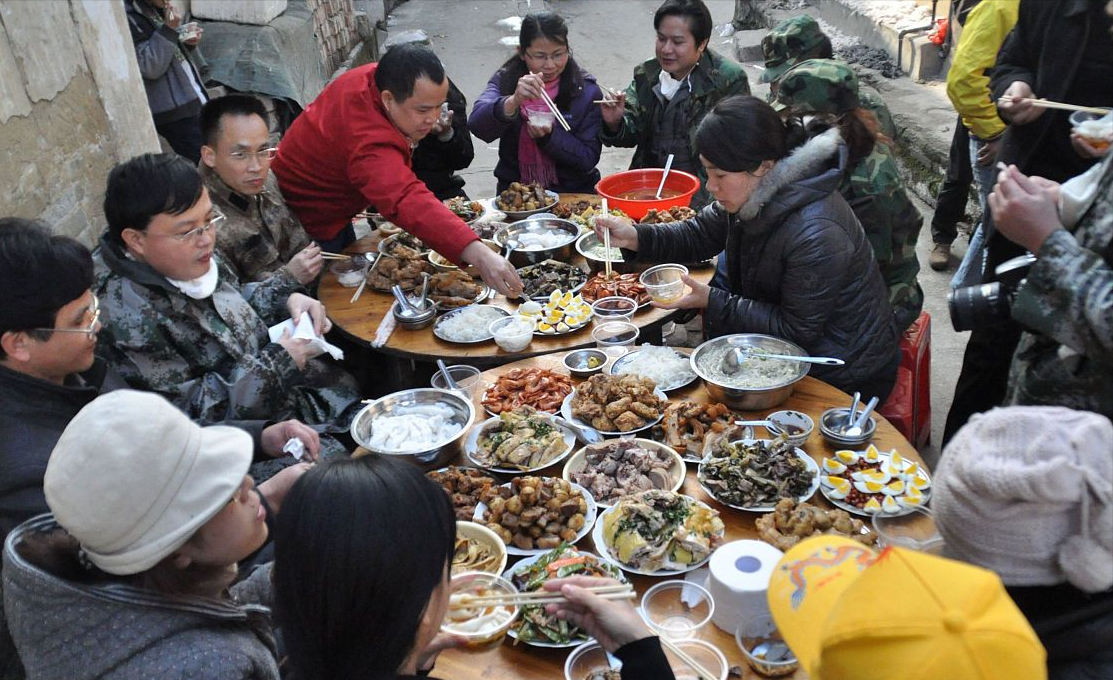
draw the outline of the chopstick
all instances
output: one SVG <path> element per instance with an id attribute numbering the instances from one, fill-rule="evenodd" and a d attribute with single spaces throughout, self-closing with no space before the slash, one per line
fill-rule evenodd
<path id="1" fill-rule="evenodd" d="M 606 278 L 610 280 L 612 272 L 610 246 L 610 231 L 608 227 L 604 231 L 604 260 L 605 264 Z M 609 215 L 608 204 L 608 200 L 605 196 L 602 200 L 602 212 L 604 216 Z"/>
<path id="2" fill-rule="evenodd" d="M 552 112 L 565 131 L 570 131 L 570 126 L 542 86 L 540 90 L 541 94 L 543 100 Z M 533 74 L 537 76 L 541 74 Z"/>
<path id="3" fill-rule="evenodd" d="M 463 598 L 451 604 L 449 608 L 462 609 L 484 606 L 511 606 L 553 604 L 567 602 L 567 598 L 558 592 L 546 591 L 534 591 L 534 592 L 500 595 L 469 597 Z M 631 586 L 622 584 L 613 586 L 605 586 L 586 589 L 603 599 L 632 599 L 637 595 Z"/>
<path id="4" fill-rule="evenodd" d="M 376 257 L 366 273 L 361 283 L 350 300 L 350 303 L 355 303 L 362 294 L 367 284 L 369 277 L 379 263 L 382 259 L 382 257 Z"/>
<path id="5" fill-rule="evenodd" d="M 665 637 L 661 636 L 659 639 L 662 645 L 670 651 L 676 656 L 686 665 L 695 671 L 700 680 L 715 680 L 718 676 L 712 673 L 702 666 L 690 656 Z"/>
<path id="6" fill-rule="evenodd" d="M 351 259 L 351 256 L 346 254 L 337 254 L 325 252 L 321 252 L 321 258 L 328 260 L 347 260 Z"/>
<path id="7" fill-rule="evenodd" d="M 1103 115 L 1107 115 L 1113 110 L 1104 108 L 1082 106 L 1064 103 L 1056 102 L 1041 98 L 1029 98 L 1025 101 L 1029 101 L 1034 106 L 1042 108 L 1072 111 L 1079 111 Z M 1011 101 L 1006 97 L 1000 97 L 998 103 L 1018 103 L 1025 100 Z"/>

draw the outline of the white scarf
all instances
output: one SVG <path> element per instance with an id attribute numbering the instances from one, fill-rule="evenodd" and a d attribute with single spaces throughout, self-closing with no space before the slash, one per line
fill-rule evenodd
<path id="1" fill-rule="evenodd" d="M 167 277 L 167 281 L 186 295 L 194 299 L 205 299 L 211 296 L 214 292 L 218 284 L 219 276 L 219 270 L 214 256 L 210 261 L 210 266 L 208 271 L 203 275 L 195 279 L 184 281 L 175 280 Z"/>

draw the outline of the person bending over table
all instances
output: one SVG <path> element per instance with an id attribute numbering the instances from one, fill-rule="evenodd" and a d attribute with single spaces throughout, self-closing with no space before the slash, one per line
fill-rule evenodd
<path id="1" fill-rule="evenodd" d="M 331 327 L 321 302 L 290 290 L 297 282 L 281 276 L 242 286 L 215 248 L 215 229 L 219 220 L 196 169 L 178 156 L 145 154 L 114 167 L 108 179 L 105 202 L 108 230 L 94 253 L 97 294 L 103 307 L 97 352 L 134 388 L 160 392 L 193 418 L 208 420 L 294 417 L 329 432 L 343 433 L 361 404 L 355 381 L 343 369 L 315 358 L 309 340 L 292 338 L 288 333 L 270 343 L 267 326 L 308 314 L 318 335 Z M 327 453 L 342 452 L 333 440 Z"/>
<path id="2" fill-rule="evenodd" d="M 864 233 L 848 203 L 837 193 L 848 153 L 836 127 L 805 142 L 806 134 L 797 121 L 783 122 L 773 108 L 755 97 L 738 95 L 719 102 L 698 128 L 697 146 L 708 175 L 708 188 L 717 200 L 690 220 L 664 225 L 636 225 L 622 217 L 598 217 L 594 226 L 599 237 L 609 228 L 613 245 L 624 249 L 628 261 L 698 262 L 725 250 L 729 290 L 714 288 L 685 276 L 690 292 L 664 308 L 704 309 L 707 334 L 758 333 L 779 337 L 800 345 L 810 355 L 844 358 L 845 366 L 812 366 L 810 374 L 845 391 L 860 391 L 883 402 L 894 385 L 899 358 L 898 335 L 885 286 Z"/>
<path id="3" fill-rule="evenodd" d="M 594 77 L 581 68 L 572 56 L 566 22 L 555 13 L 528 14 L 522 21 L 517 54 L 506 62 L 491 78 L 476 103 L 468 122 L 469 129 L 486 143 L 499 139 L 499 161 L 494 171 L 500 193 L 513 182 L 536 182 L 553 191 L 592 193 L 600 175 L 597 166 L 602 151 L 599 136 L 601 118 L 598 106 L 592 102 L 603 97 Z M 571 130 L 566 132 L 553 117 L 542 97 L 543 90 L 567 120 Z M 530 116 L 548 113 L 549 122 L 533 123 Z"/>
<path id="4" fill-rule="evenodd" d="M 485 282 L 500 293 L 515 297 L 522 289 L 516 270 L 506 260 L 480 243 L 478 235 L 438 200 L 412 170 L 412 149 L 434 129 L 447 96 L 448 82 L 442 64 L 432 50 L 419 44 L 401 44 L 389 49 L 379 62 L 350 70 L 328 85 L 295 121 L 285 135 L 272 166 L 285 199 L 309 233 L 326 251 L 339 252 L 355 239 L 351 218 L 371 204 L 388 220 L 398 225 L 456 264 L 465 262 L 476 267 Z"/>
<path id="5" fill-rule="evenodd" d="M 747 78 L 741 66 L 709 49 L 708 44 L 713 26 L 710 12 L 702 0 L 666 0 L 654 13 L 654 27 L 656 31 L 656 57 L 641 64 L 634 69 L 633 81 L 614 103 L 602 105 L 603 128 L 600 137 L 605 146 L 636 147 L 630 168 L 662 168 L 670 154 L 675 154 L 672 167 L 700 177 L 701 187 L 693 199 L 692 206 L 698 209 L 712 202 L 707 187 L 707 175 L 699 161 L 696 149 L 695 132 L 701 120 L 721 98 L 736 94 L 749 94 L 750 90 Z"/>
<path id="6" fill-rule="evenodd" d="M 333 459 L 315 467 L 298 480 L 287 497 L 275 528 L 274 601 L 277 628 L 282 629 L 290 666 L 300 680 L 335 678 L 403 678 L 427 675 L 441 650 L 460 644 L 459 638 L 438 633 L 449 604 L 449 577 L 457 525 L 448 495 L 412 464 L 381 455 L 358 458 Z M 563 593 L 570 602 L 550 606 L 551 613 L 580 627 L 623 661 L 622 676 L 625 680 L 670 680 L 674 677 L 659 644 L 628 601 L 600 599 L 584 587 L 617 583 L 611 580 L 580 577 L 549 581 L 544 589 Z"/>

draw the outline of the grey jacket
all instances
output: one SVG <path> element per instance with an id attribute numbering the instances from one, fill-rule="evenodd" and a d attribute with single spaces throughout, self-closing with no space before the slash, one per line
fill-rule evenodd
<path id="1" fill-rule="evenodd" d="M 812 355 L 844 358 L 844 367 L 812 366 L 810 374 L 845 391 L 861 390 L 884 400 L 893 384 L 899 359 L 898 334 L 888 300 L 888 292 L 865 234 L 849 205 L 837 192 L 847 154 L 836 128 L 809 140 L 765 175 L 746 204 L 735 214 L 728 214 L 717 201 L 688 221 L 666 225 L 637 225 L 640 260 L 698 262 L 725 250 L 729 290 L 712 287 L 705 315 L 707 334 L 758 333 L 779 337 L 798 344 Z"/>
<path id="2" fill-rule="evenodd" d="M 140 0 L 129 0 L 124 4 L 132 40 L 135 46 L 138 66 L 143 79 L 150 109 L 156 124 L 168 123 L 198 114 L 204 101 L 198 94 L 191 80 L 191 73 L 200 85 L 204 82 L 193 60 L 195 49 L 179 44 L 178 31 L 163 24 L 159 18 L 156 10 Z"/>
<path id="3" fill-rule="evenodd" d="M 158 594 L 124 584 L 89 585 L 66 581 L 25 560 L 15 549 L 28 534 L 58 527 L 52 516 L 43 515 L 24 523 L 9 535 L 3 550 L 3 599 L 7 623 L 29 680 L 134 680 L 217 680 L 242 679 L 279 680 L 269 604 L 271 600 L 270 567 L 263 567 L 231 589 L 231 601 L 187 596 L 172 600 Z"/>

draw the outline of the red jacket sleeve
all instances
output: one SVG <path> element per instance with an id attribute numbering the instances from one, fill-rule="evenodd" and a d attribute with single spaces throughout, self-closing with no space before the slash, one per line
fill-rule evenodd
<path id="1" fill-rule="evenodd" d="M 461 251 L 471 242 L 478 239 L 478 235 L 457 216 L 445 207 L 413 172 L 409 162 L 410 150 L 401 145 L 402 138 L 393 131 L 387 132 L 371 128 L 353 132 L 353 147 L 348 159 L 348 176 L 353 185 L 359 188 L 368 203 L 374 205 L 385 218 L 419 238 L 436 251 L 457 265 L 462 264 Z"/>

